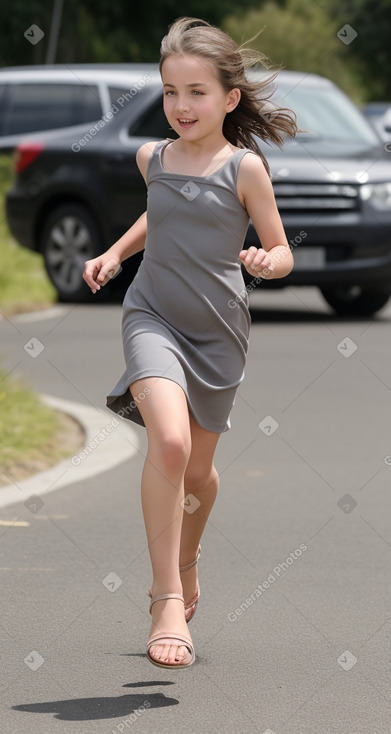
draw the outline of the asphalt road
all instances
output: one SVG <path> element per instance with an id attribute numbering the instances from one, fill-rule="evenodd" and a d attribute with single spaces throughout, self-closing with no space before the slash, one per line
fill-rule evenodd
<path id="1" fill-rule="evenodd" d="M 389 734 L 391 727 L 390 665 L 391 653 L 390 517 L 391 435 L 390 306 L 373 320 L 349 321 L 334 317 L 313 289 L 292 289 L 253 296 L 262 309 L 254 314 L 246 377 L 238 393 L 230 431 L 220 438 L 216 462 L 221 478 L 220 492 L 204 536 L 200 564 L 201 602 L 190 628 L 198 660 L 188 671 L 167 671 L 151 666 L 144 654 L 150 622 L 146 592 L 151 579 L 140 502 L 139 482 L 146 448 L 145 429 L 134 426 L 138 446 L 133 456 L 114 469 L 46 494 L 41 508 L 33 513 L 23 501 L 0 510 L 1 523 L 17 520 L 19 524 L 0 525 L 1 604 L 0 609 L 1 660 L 0 669 L 1 734 L 117 734 L 121 732 L 199 734 Z M 64 306 L 51 318 L 32 322 L 18 318 L 0 323 L 2 365 L 41 392 L 100 408 L 123 369 L 119 305 L 107 306 Z M 24 346 L 34 340 L 35 348 L 41 352 L 34 357 Z"/>

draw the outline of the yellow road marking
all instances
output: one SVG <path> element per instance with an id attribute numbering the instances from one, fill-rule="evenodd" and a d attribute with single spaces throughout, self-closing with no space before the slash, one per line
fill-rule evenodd
<path id="1" fill-rule="evenodd" d="M 30 523 L 26 521 L 20 521 L 4 520 L 0 520 L 0 525 L 5 526 L 12 526 L 25 527 L 30 525 Z"/>

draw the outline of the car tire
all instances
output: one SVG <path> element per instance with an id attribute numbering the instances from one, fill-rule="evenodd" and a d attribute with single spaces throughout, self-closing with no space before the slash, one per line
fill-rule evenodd
<path id="1" fill-rule="evenodd" d="M 50 213 L 44 224 L 40 241 L 40 249 L 43 254 L 46 270 L 51 281 L 58 293 L 59 301 L 64 302 L 88 302 L 93 298 L 92 294 L 82 277 L 85 261 L 98 256 L 103 251 L 102 238 L 97 223 L 87 208 L 77 203 L 63 204 Z M 108 292 L 103 288 L 101 293 L 108 297 Z"/>
<path id="2" fill-rule="evenodd" d="M 336 286 L 332 288 L 321 288 L 320 290 L 325 300 L 339 315 L 352 316 L 368 316 L 372 315 L 381 309 L 388 301 L 391 295 L 391 287 Z"/>

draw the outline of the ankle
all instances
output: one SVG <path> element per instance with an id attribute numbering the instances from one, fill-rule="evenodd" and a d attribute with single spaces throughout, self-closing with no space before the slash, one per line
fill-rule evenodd
<path id="1" fill-rule="evenodd" d="M 179 558 L 180 571 L 181 573 L 185 572 L 186 567 L 192 564 L 196 567 L 200 546 L 197 542 L 196 546 L 188 547 L 180 551 L 180 560 Z"/>
<path id="2" fill-rule="evenodd" d="M 160 582 L 154 581 L 151 588 L 151 595 L 152 597 L 163 594 L 178 594 L 182 596 L 183 594 L 182 583 L 173 583 L 169 584 L 166 582 L 162 583 Z"/>

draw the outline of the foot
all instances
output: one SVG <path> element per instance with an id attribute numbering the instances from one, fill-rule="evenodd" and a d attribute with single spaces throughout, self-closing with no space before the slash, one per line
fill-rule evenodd
<path id="1" fill-rule="evenodd" d="M 175 598 L 156 601 L 153 605 L 151 611 L 152 617 L 152 621 L 150 633 L 150 638 L 158 634 L 163 636 L 165 632 L 171 635 L 174 630 L 178 634 L 179 638 L 183 637 L 191 639 L 183 612 L 184 606 L 183 601 Z M 192 656 L 188 649 L 180 639 L 162 637 L 156 645 L 152 645 L 149 649 L 150 656 L 158 663 L 162 663 L 174 666 L 178 665 L 187 665 L 191 660 Z"/>
<path id="2" fill-rule="evenodd" d="M 180 574 L 182 584 L 183 594 L 185 601 L 185 615 L 186 623 L 190 621 L 194 615 L 198 602 L 200 591 L 198 581 L 197 561 L 193 559 L 187 563 L 181 563 Z M 199 556 L 197 552 L 197 560 Z"/>

